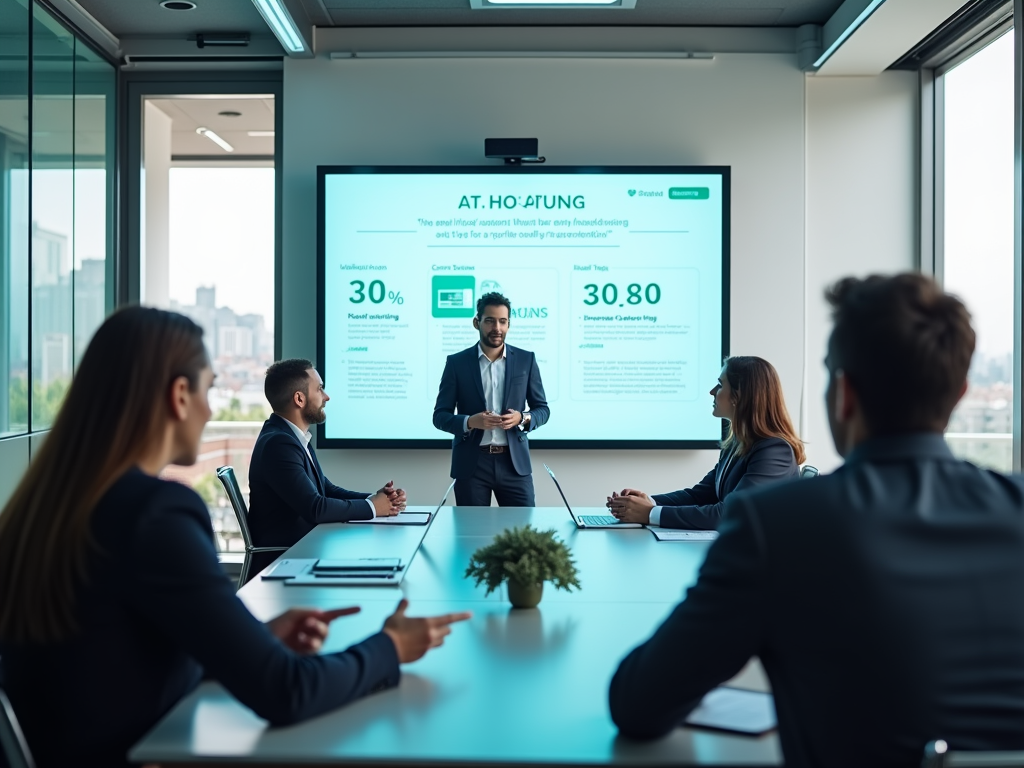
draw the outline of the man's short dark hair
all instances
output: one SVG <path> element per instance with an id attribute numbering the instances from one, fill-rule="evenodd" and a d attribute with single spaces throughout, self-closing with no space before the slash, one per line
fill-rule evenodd
<path id="1" fill-rule="evenodd" d="M 485 309 L 489 306 L 503 306 L 507 308 L 509 312 L 509 316 L 511 316 L 511 305 L 509 300 L 503 294 L 496 292 L 489 292 L 481 296 L 478 300 L 476 306 L 476 319 L 478 320 L 482 318 Z"/>
<path id="2" fill-rule="evenodd" d="M 834 325 L 829 342 L 827 364 L 831 375 L 841 369 L 859 398 L 869 430 L 875 435 L 944 430 L 965 384 L 975 346 L 975 335 L 968 310 L 958 298 L 944 292 L 934 280 L 916 272 L 887 277 L 845 278 L 825 292 L 832 309 Z"/>
<path id="3" fill-rule="evenodd" d="M 309 390 L 309 377 L 307 371 L 315 366 L 311 361 L 304 359 L 288 359 L 273 363 L 266 371 L 264 391 L 267 399 L 275 412 L 284 411 L 292 401 L 294 393 L 301 390 L 308 398 Z"/>

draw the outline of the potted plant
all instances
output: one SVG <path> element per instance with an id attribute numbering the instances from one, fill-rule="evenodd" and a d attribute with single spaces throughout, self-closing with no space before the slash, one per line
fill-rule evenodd
<path id="1" fill-rule="evenodd" d="M 507 530 L 496 536 L 492 543 L 479 549 L 472 555 L 465 576 L 474 578 L 477 585 L 486 582 L 488 595 L 507 580 L 509 600 L 515 608 L 533 608 L 541 601 L 544 581 L 551 581 L 555 587 L 568 591 L 580 587 L 577 570 L 569 549 L 563 542 L 555 538 L 555 530 L 539 531 L 528 525 Z"/>

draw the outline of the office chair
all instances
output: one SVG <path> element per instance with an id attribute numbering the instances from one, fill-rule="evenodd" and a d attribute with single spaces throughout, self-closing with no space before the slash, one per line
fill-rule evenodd
<path id="1" fill-rule="evenodd" d="M 248 511 L 236 479 L 233 468 L 229 466 L 224 466 L 217 469 L 217 476 L 223 485 L 236 517 L 243 540 L 245 555 L 238 583 L 239 588 L 247 582 L 253 553 L 278 552 L 286 551 L 287 547 L 254 547 L 247 522 Z"/>
<path id="2" fill-rule="evenodd" d="M 819 475 L 819 470 L 815 467 L 806 463 L 801 469 L 799 477 L 803 479 L 804 478 L 808 478 L 815 477 Z"/>
<path id="3" fill-rule="evenodd" d="M 1024 751 L 949 751 L 947 743 L 943 740 L 935 740 L 926 745 L 922 762 L 922 768 L 1019 768 L 1024 765 Z"/>
<path id="4" fill-rule="evenodd" d="M 22 731 L 9 700 L 3 690 L 0 688 L 0 752 L 9 768 L 35 768 L 35 764 Z"/>

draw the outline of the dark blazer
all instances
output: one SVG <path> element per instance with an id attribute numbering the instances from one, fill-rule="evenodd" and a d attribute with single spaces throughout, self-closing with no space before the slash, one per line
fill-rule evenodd
<path id="1" fill-rule="evenodd" d="M 623 735 L 655 739 L 673 730 L 706 692 L 735 675 L 753 655 L 761 659 L 774 691 L 783 754 L 789 766 L 918 766 L 926 742 L 942 737 L 955 749 L 1023 749 L 1024 739 L 1024 479 L 986 471 L 954 458 L 939 434 L 922 434 L 871 440 L 857 447 L 834 474 L 737 494 L 728 500 L 717 540 L 710 548 L 696 584 L 652 638 L 624 658 L 610 685 L 611 714 Z"/>
<path id="2" fill-rule="evenodd" d="M 0 663 L 9 695 L 38 766 L 126 765 L 126 752 L 184 695 L 192 690 L 203 676 L 220 681 L 239 701 L 276 726 L 304 720 L 351 701 L 375 689 L 396 685 L 400 674 L 394 643 L 381 632 L 341 653 L 301 656 L 284 647 L 243 605 L 218 561 L 208 509 L 196 493 L 182 484 L 156 479 L 132 468 L 99 501 L 89 528 L 95 546 L 89 548 L 88 579 L 76 586 L 75 599 L 78 631 L 66 640 L 51 644 L 0 644 Z"/>
<path id="3" fill-rule="evenodd" d="M 263 426 L 253 449 L 249 470 L 250 505 L 248 522 L 255 546 L 292 546 L 318 524 L 373 518 L 372 509 L 363 501 L 373 494 L 349 491 L 333 484 L 324 476 L 311 441 L 308 456 L 304 445 L 286 420 L 273 413 Z"/>
<path id="4" fill-rule="evenodd" d="M 441 379 L 432 422 L 436 428 L 453 434 L 451 478 L 467 479 L 472 477 L 476 468 L 483 431 L 475 429 L 463 432 L 464 418 L 487 410 L 479 366 L 479 344 L 448 357 Z M 510 408 L 522 413 L 529 405 L 531 417 L 528 431 L 515 428 L 507 431 L 510 455 L 516 472 L 522 477 L 532 474 L 527 432 L 531 432 L 546 423 L 550 413 L 534 353 L 505 344 L 505 393 L 501 413 Z"/>
<path id="5" fill-rule="evenodd" d="M 771 482 L 798 477 L 799 471 L 791 446 L 782 438 L 765 438 L 754 443 L 744 456 L 737 456 L 729 450 L 722 450 L 718 463 L 698 484 L 688 489 L 651 496 L 656 505 L 662 506 L 660 527 L 705 530 L 715 529 L 718 525 L 726 497 L 737 491 L 745 491 Z"/>

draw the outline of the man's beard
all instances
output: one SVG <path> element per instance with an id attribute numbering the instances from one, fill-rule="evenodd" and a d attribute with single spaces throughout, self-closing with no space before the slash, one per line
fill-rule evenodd
<path id="1" fill-rule="evenodd" d="M 481 341 L 484 345 L 494 349 L 500 348 L 504 343 L 504 337 L 503 335 L 499 341 L 494 341 L 490 339 L 488 334 L 481 333 Z"/>
<path id="2" fill-rule="evenodd" d="M 324 407 L 315 408 L 311 404 L 307 404 L 307 406 L 303 409 L 302 414 L 303 419 L 309 424 L 320 424 L 324 422 L 326 417 Z"/>

